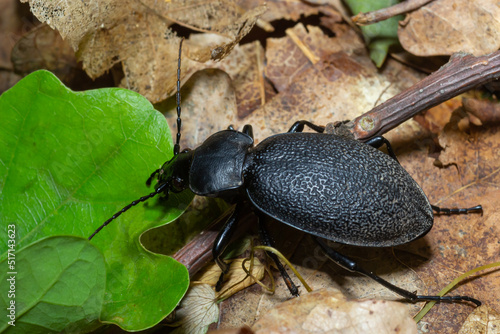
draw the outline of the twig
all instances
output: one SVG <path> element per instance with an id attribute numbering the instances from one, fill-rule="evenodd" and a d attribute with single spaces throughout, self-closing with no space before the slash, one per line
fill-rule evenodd
<path id="1" fill-rule="evenodd" d="M 313 65 L 319 62 L 319 57 L 314 54 L 309 48 L 309 47 L 305 45 L 302 41 L 295 33 L 292 29 L 287 29 L 285 32 L 287 36 L 291 38 L 292 40 L 310 61 Z"/>
<path id="2" fill-rule="evenodd" d="M 500 50 L 487 55 L 478 57 L 463 53 L 457 53 L 453 55 L 448 63 L 415 85 L 374 108 L 370 111 L 354 119 L 351 130 L 357 140 L 365 140 L 389 131 L 418 113 L 437 105 L 475 87 L 500 78 Z"/>
<path id="3" fill-rule="evenodd" d="M 392 6 L 378 10 L 370 12 L 364 13 L 358 13 L 356 16 L 352 17 L 352 21 L 358 25 L 368 25 L 382 21 L 388 19 L 397 15 L 409 12 L 419 8 L 434 0 L 407 0 Z"/>
<path id="4" fill-rule="evenodd" d="M 213 260 L 212 251 L 212 247 L 218 234 L 230 211 L 227 211 L 226 213 L 202 232 L 194 237 L 191 241 L 174 254 L 172 257 L 187 267 L 190 277 L 197 273 L 206 263 Z M 245 210 L 249 213 L 243 215 L 239 223 L 239 227 L 232 238 L 237 238 L 244 233 L 243 232 L 248 230 L 249 225 L 253 222 L 255 218 L 249 210 Z"/>
<path id="5" fill-rule="evenodd" d="M 190 277 L 197 273 L 204 265 L 213 259 L 211 250 L 216 238 L 218 231 L 206 230 L 204 232 L 199 234 L 181 249 L 172 256 L 176 260 L 183 264 L 187 267 Z"/>

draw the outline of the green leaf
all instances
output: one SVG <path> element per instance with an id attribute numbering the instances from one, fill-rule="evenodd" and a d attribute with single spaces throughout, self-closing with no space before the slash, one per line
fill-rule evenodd
<path id="1" fill-rule="evenodd" d="M 106 279 L 104 258 L 100 251 L 83 238 L 71 236 L 49 237 L 11 254 L 16 254 L 9 260 L 9 270 L 7 260 L 0 262 L 0 286 L 1 292 L 0 307 L 5 315 L 0 318 L 0 333 L 58 333 L 64 330 L 73 333 L 85 332 L 93 329 L 100 324 L 97 321 L 102 307 Z"/>
<path id="2" fill-rule="evenodd" d="M 17 231 L 17 247 L 23 247 L 49 235 L 68 234 L 87 237 L 108 218 L 134 200 L 151 192 L 145 185 L 146 178 L 172 156 L 172 141 L 166 120 L 146 99 L 131 91 L 116 88 L 102 89 L 84 92 L 72 92 L 48 71 L 38 71 L 29 75 L 0 97 L 0 219 L 1 225 L 15 224 Z M 181 215 L 192 198 L 192 193 L 186 192 L 172 195 L 166 200 L 158 196 L 134 207 L 104 228 L 91 242 L 104 253 L 107 273 L 106 291 L 101 318 L 103 322 L 115 323 L 127 330 L 138 330 L 148 328 L 159 322 L 174 309 L 188 287 L 188 274 L 186 268 L 171 258 L 146 251 L 139 242 L 140 236 L 146 230 L 169 223 Z M 1 233 L 0 260 L 6 257 L 6 233 Z"/>
<path id="3" fill-rule="evenodd" d="M 399 45 L 399 41 L 397 33 L 399 21 L 405 17 L 401 15 L 399 15 L 383 21 L 369 25 L 360 27 L 366 42 L 370 51 L 370 57 L 377 67 L 381 67 L 386 59 L 390 46 Z M 397 0 L 375 0 L 371 1 L 361 0 L 347 0 L 345 1 L 354 15 L 355 15 L 361 12 L 368 12 L 373 11 L 391 6 L 400 2 Z"/>

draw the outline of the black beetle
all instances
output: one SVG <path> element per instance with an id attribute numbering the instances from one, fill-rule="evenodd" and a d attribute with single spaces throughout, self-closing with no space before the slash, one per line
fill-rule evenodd
<path id="1" fill-rule="evenodd" d="M 338 123 L 339 134 L 324 134 L 325 128 L 306 121 L 298 121 L 285 133 L 271 136 L 254 147 L 252 127 L 247 124 L 241 132 L 230 127 L 226 130 L 215 133 L 194 150 L 186 149 L 180 152 L 179 145 L 181 124 L 180 85 L 181 42 L 179 53 L 177 79 L 177 134 L 173 158 L 151 174 L 147 182 L 149 186 L 154 177 L 158 179 L 154 192 L 131 203 L 110 218 L 90 236 L 89 240 L 105 226 L 131 207 L 160 193 L 179 192 L 188 188 L 197 195 L 222 198 L 237 203 L 235 209 L 219 233 L 213 247 L 213 257 L 224 273 L 228 272 L 228 266 L 221 257 L 237 224 L 243 203 L 250 202 L 260 218 L 265 215 L 315 236 L 318 243 L 331 259 L 344 268 L 368 276 L 398 294 L 411 301 L 471 301 L 480 306 L 479 300 L 465 296 L 421 296 L 399 288 L 370 272 L 365 271 L 353 261 L 328 247 L 321 238 L 348 245 L 378 247 L 391 247 L 407 243 L 423 236 L 432 228 L 434 216 L 433 211 L 448 213 L 482 212 L 481 206 L 465 209 L 442 209 L 431 205 L 420 187 L 398 162 L 388 141 L 380 136 L 363 143 L 358 141 Z M 275 256 L 270 255 L 277 263 L 292 294 L 297 295 L 297 290 Z M 261 236 L 265 244 L 271 244 L 271 240 L 261 224 Z M 388 147 L 388 155 L 377 149 L 384 144 Z M 317 133 L 302 133 L 305 125 Z"/>

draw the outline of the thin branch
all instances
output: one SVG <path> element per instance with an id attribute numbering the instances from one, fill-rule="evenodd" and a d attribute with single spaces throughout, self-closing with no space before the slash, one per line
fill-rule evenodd
<path id="1" fill-rule="evenodd" d="M 197 273 L 204 265 L 213 259 L 211 250 L 219 231 L 209 230 L 205 230 L 204 232 L 199 234 L 181 249 L 172 256 L 176 260 L 183 264 L 187 267 L 190 277 Z"/>
<path id="2" fill-rule="evenodd" d="M 417 9 L 434 0 L 407 0 L 392 6 L 378 10 L 370 12 L 364 13 L 358 13 L 356 16 L 352 17 L 352 21 L 358 25 L 363 26 L 368 25 L 382 21 L 398 15 L 412 11 Z"/>
<path id="3" fill-rule="evenodd" d="M 478 57 L 463 53 L 457 53 L 453 55 L 448 63 L 412 87 L 388 100 L 353 120 L 352 131 L 356 139 L 365 140 L 384 133 L 392 129 L 420 112 L 435 106 L 477 86 L 496 80 L 500 77 L 500 50 L 487 55 Z"/>

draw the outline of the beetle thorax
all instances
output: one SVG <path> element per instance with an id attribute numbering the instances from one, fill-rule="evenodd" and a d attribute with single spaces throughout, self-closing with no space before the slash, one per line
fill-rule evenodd
<path id="1" fill-rule="evenodd" d="M 249 148 L 253 146 L 253 140 L 248 134 L 233 130 L 225 130 L 214 134 L 210 137 L 194 151 L 191 167 L 189 173 L 189 186 L 194 193 L 204 196 L 220 197 L 225 193 L 231 193 L 238 190 L 243 184 L 243 165 Z"/>

